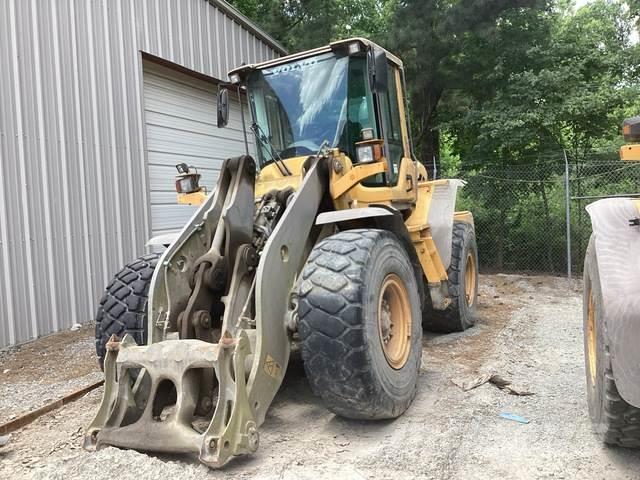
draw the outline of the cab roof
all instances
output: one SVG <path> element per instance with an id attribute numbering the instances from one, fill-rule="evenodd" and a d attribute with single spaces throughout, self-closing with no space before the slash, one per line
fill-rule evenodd
<path id="1" fill-rule="evenodd" d="M 355 37 L 330 43 L 329 45 L 293 54 L 260 63 L 244 65 L 231 70 L 228 74 L 230 78 L 235 74 L 241 76 L 252 70 L 259 70 L 279 65 L 333 51 L 348 49 L 351 44 L 360 44 L 361 48 L 365 51 L 372 49 L 380 50 L 384 51 L 388 60 L 400 68 L 403 68 L 403 64 L 400 59 L 382 47 L 367 39 L 359 37 Z"/>

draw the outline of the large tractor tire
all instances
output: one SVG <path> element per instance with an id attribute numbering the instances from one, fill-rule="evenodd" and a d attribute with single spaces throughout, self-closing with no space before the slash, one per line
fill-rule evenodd
<path id="1" fill-rule="evenodd" d="M 96 350 L 101 369 L 103 366 L 106 353 L 106 344 L 110 337 L 114 334 L 121 338 L 127 333 L 131 335 L 140 346 L 147 342 L 147 304 L 150 282 L 160 254 L 152 253 L 143 256 L 125 266 L 121 271 L 117 273 L 108 285 L 100 301 L 96 316 L 95 340 Z"/>
<path id="2" fill-rule="evenodd" d="M 460 332 L 475 325 L 477 317 L 478 271 L 478 258 L 474 226 L 464 222 L 455 221 L 453 225 L 452 244 L 452 255 L 450 265 L 448 269 L 448 284 L 451 303 L 445 310 L 436 310 L 428 306 L 423 310 L 423 325 L 426 330 L 443 333 Z"/>
<path id="3" fill-rule="evenodd" d="M 422 353 L 422 335 L 419 294 L 413 269 L 407 254 L 395 235 L 384 230 L 361 229 L 341 232 L 322 240 L 314 247 L 303 269 L 299 293 L 299 331 L 304 368 L 313 390 L 332 412 L 345 417 L 359 419 L 382 419 L 399 417 L 408 407 L 415 395 Z"/>
<path id="4" fill-rule="evenodd" d="M 604 315 L 602 293 L 594 239 L 592 235 L 585 255 L 583 299 L 583 319 L 585 362 L 589 413 L 595 432 L 605 444 L 640 448 L 640 410 L 627 403 L 618 392 L 612 369 L 609 344 L 607 333 L 607 320 Z"/>

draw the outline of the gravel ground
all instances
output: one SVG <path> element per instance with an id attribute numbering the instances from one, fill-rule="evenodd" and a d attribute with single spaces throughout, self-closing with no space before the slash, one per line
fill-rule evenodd
<path id="1" fill-rule="evenodd" d="M 102 379 L 102 374 L 98 366 L 93 336 L 94 324 L 89 324 L 76 331 L 67 331 L 45 337 L 9 350 L 0 351 L 0 424 L 44 405 L 78 389 Z"/>
<path id="2" fill-rule="evenodd" d="M 72 479 L 223 478 L 299 479 L 318 478 L 515 479 L 640 479 L 640 454 L 636 451 L 603 447 L 591 433 L 585 399 L 579 286 L 557 278 L 493 275 L 481 277 L 480 325 L 462 334 L 426 336 L 418 393 L 412 407 L 398 420 L 372 423 L 344 420 L 328 412 L 311 392 L 299 363 L 291 364 L 285 382 L 261 429 L 260 447 L 256 454 L 231 461 L 223 471 L 211 471 L 190 457 L 149 456 L 142 453 L 107 448 L 93 454 L 80 449 L 82 428 L 89 423 L 99 403 L 101 390 L 94 391 L 78 401 L 40 418 L 13 436 L 10 443 L 0 450 L 0 478 Z M 535 393 L 531 396 L 515 396 L 488 383 L 466 392 L 451 382 L 469 379 L 484 373 L 495 373 L 510 380 L 520 389 Z M 522 424 L 499 417 L 502 412 L 523 416 L 531 423 Z M 48 364 L 50 370 L 65 370 L 65 363 Z M 6 412 L 13 405 L 5 400 L 2 407 Z M 13 353 L 0 360 L 11 363 Z M 1 393 L 9 392 L 2 381 Z M 76 342 L 87 342 L 79 336 Z"/>

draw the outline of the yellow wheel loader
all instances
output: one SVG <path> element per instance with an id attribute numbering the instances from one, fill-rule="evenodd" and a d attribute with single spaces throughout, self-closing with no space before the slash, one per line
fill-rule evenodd
<path id="1" fill-rule="evenodd" d="M 310 384 L 331 411 L 348 418 L 385 419 L 399 417 L 414 399 L 421 360 L 422 325 L 444 331 L 459 331 L 474 325 L 477 299 L 477 256 L 472 213 L 454 211 L 459 180 L 428 180 L 425 168 L 413 158 L 408 122 L 403 65 L 398 58 L 368 40 L 352 39 L 256 65 L 245 65 L 229 73 L 232 87 L 247 97 L 258 162 L 247 153 L 224 161 L 215 189 L 208 195 L 198 185 L 198 174 L 183 164 L 176 179 L 179 203 L 199 204 L 199 209 L 161 255 L 147 255 L 126 266 L 110 283 L 97 311 L 96 346 L 106 375 L 103 399 L 95 419 L 86 430 L 85 447 L 89 450 L 109 445 L 146 451 L 191 453 L 209 467 L 221 467 L 233 456 L 252 453 L 259 447 L 259 429 L 282 382 L 292 349 L 299 349 Z M 228 118 L 228 89 L 222 88 L 218 96 L 218 125 L 223 128 Z"/>
<path id="2" fill-rule="evenodd" d="M 640 200 L 631 198 L 607 198 L 591 204 L 586 208 L 591 218 L 593 232 L 586 252 L 584 268 L 583 313 L 585 358 L 589 412 L 595 432 L 606 444 L 640 448 L 640 311 Z M 623 127 L 625 141 L 637 143 L 623 146 L 620 151 L 621 160 L 640 162 L 640 116 L 625 120 Z"/>

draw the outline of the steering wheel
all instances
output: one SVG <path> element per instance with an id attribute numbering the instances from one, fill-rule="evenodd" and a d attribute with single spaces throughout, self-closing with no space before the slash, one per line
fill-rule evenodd
<path id="1" fill-rule="evenodd" d="M 309 155 L 315 154 L 321 148 L 312 141 L 304 140 L 292 144 L 280 152 L 280 156 L 284 158 L 291 158 L 296 156 Z"/>

